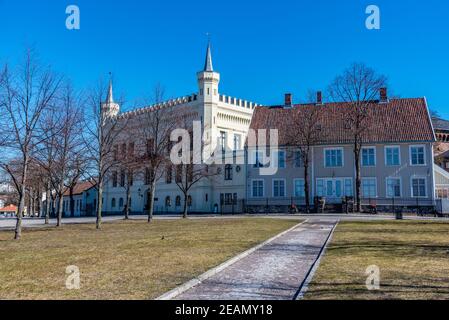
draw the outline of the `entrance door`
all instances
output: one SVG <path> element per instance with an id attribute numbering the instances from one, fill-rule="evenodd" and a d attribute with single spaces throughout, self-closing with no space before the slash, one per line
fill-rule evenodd
<path id="1" fill-rule="evenodd" d="M 325 184 L 326 186 L 326 198 L 327 202 L 331 203 L 340 202 L 343 195 L 342 188 L 343 184 L 342 179 L 327 179 Z"/>
<path id="2" fill-rule="evenodd" d="M 317 178 L 316 192 L 317 196 L 321 197 L 325 197 L 327 203 L 341 203 L 343 196 L 353 196 L 353 186 L 351 178 Z"/>

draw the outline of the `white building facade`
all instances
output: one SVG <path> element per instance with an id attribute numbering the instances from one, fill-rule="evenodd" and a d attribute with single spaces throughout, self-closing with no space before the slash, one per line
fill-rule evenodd
<path id="1" fill-rule="evenodd" d="M 103 110 L 111 116 L 119 116 L 123 118 L 137 118 L 157 108 L 170 108 L 191 115 L 192 120 L 201 122 L 206 141 L 217 143 L 227 150 L 232 150 L 238 154 L 243 154 L 244 145 L 254 110 L 259 104 L 242 99 L 222 94 L 220 90 L 220 74 L 213 69 L 211 48 L 209 43 L 207 49 L 205 65 L 202 71 L 197 72 L 198 92 L 193 94 L 125 113 L 120 113 L 120 106 L 114 102 L 111 85 L 107 100 L 103 104 Z M 222 213 L 241 212 L 246 186 L 246 169 L 244 165 L 234 164 L 224 165 L 219 170 L 217 175 L 210 178 L 205 178 L 198 182 L 189 193 L 189 212 L 196 213 Z M 156 213 L 170 214 L 182 212 L 184 203 L 183 194 L 174 181 L 163 176 L 157 183 L 154 207 Z M 119 179 L 110 179 L 104 186 L 104 197 L 103 202 L 105 214 L 119 214 L 125 210 L 126 198 L 126 190 L 124 180 L 119 174 Z M 144 213 L 148 203 L 148 192 L 149 186 L 145 184 L 144 178 L 134 180 L 131 190 L 131 213 L 137 214 Z M 133 144 L 138 141 L 127 141 L 124 143 Z M 140 138 L 136 135 L 135 140 Z"/>

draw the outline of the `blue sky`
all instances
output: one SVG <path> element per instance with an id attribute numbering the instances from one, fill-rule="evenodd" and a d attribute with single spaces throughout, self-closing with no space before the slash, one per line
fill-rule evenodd
<path id="1" fill-rule="evenodd" d="M 284 92 L 293 92 L 295 101 L 304 100 L 308 89 L 324 89 L 333 78 L 352 62 L 364 62 L 389 77 L 389 91 L 404 97 L 426 96 L 431 108 L 438 109 L 443 116 L 449 118 L 449 23 L 449 2 L 444 0 L 409 1 L 395 0 L 296 1 L 290 0 L 262 1 L 229 0 L 225 1 L 155 1 L 133 0 L 119 1 L 93 0 L 42 0 L 38 1 L 0 0 L 0 62 L 15 62 L 27 46 L 32 45 L 37 49 L 42 60 L 50 64 L 58 71 L 67 74 L 78 88 L 88 87 L 101 77 L 106 77 L 109 71 L 114 73 L 116 94 L 124 95 L 129 102 L 148 94 L 158 81 L 166 87 L 167 98 L 197 92 L 196 73 L 203 67 L 207 32 L 212 34 L 214 66 L 222 75 L 220 91 L 225 94 L 243 98 L 268 105 L 282 102 Z M 65 8 L 71 4 L 79 5 L 81 13 L 81 28 L 78 32 L 65 29 Z M 366 30 L 365 25 L 365 8 L 372 3 L 380 7 L 381 13 L 381 30 Z"/>

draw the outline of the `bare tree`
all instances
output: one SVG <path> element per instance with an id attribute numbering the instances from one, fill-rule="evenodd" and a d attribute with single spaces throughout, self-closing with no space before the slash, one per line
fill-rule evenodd
<path id="1" fill-rule="evenodd" d="M 182 193 L 184 198 L 183 218 L 187 218 L 189 205 L 191 201 L 190 192 L 193 187 L 203 179 L 209 179 L 219 174 L 218 165 L 216 160 L 225 158 L 224 157 L 226 149 L 221 150 L 219 145 L 210 159 L 203 159 L 203 152 L 209 145 L 212 141 L 206 141 L 202 139 L 196 142 L 193 133 L 193 118 L 187 114 L 182 116 L 182 128 L 188 135 L 183 137 L 178 137 L 178 144 L 172 149 L 172 156 L 177 153 L 182 159 L 181 163 L 174 165 L 175 173 L 175 182 L 179 189 Z M 202 159 L 194 159 L 199 156 Z M 198 164 L 196 160 L 202 160 Z M 183 141 L 183 139 L 187 139 L 189 143 L 187 141 Z M 199 155 L 195 153 L 199 151 Z M 211 166 L 207 164 L 211 162 Z"/>
<path id="2" fill-rule="evenodd" d="M 310 214 L 310 195 L 309 170 L 311 163 L 312 149 L 319 141 L 321 132 L 320 125 L 322 111 L 322 107 L 313 105 L 308 106 L 302 106 L 294 109 L 289 120 L 289 129 L 287 132 L 287 144 L 296 148 L 298 153 L 294 152 L 294 157 L 293 161 L 300 161 L 304 169 L 304 190 L 305 196 L 306 212 Z"/>
<path id="3" fill-rule="evenodd" d="M 171 145 L 170 136 L 173 130 L 179 127 L 181 120 L 182 112 L 169 108 L 160 106 L 164 99 L 164 88 L 159 84 L 154 87 L 153 94 L 151 101 L 154 106 L 141 115 L 138 121 L 138 126 L 140 130 L 140 135 L 143 139 L 140 163 L 145 163 L 144 174 L 145 185 L 148 185 L 148 197 L 147 201 L 148 222 L 151 223 L 153 219 L 154 205 L 154 200 L 156 192 L 157 182 L 166 174 L 168 180 L 171 180 L 172 171 L 170 159 L 170 149 Z"/>
<path id="4" fill-rule="evenodd" d="M 89 164 L 87 167 L 86 173 L 94 183 L 97 191 L 96 228 L 101 230 L 103 203 L 103 188 L 111 169 L 117 165 L 113 158 L 114 147 L 121 133 L 126 126 L 127 118 L 120 115 L 111 114 L 107 110 L 107 106 L 112 104 L 117 105 L 113 100 L 112 95 L 112 84 L 109 85 L 109 89 L 101 83 L 97 87 L 91 90 L 87 97 L 87 104 L 90 108 L 90 114 L 85 117 L 84 125 L 85 123 L 84 141 L 89 160 Z"/>
<path id="5" fill-rule="evenodd" d="M 29 164 L 36 146 L 41 143 L 41 133 L 39 129 L 39 122 L 44 111 L 51 106 L 54 100 L 61 83 L 61 78 L 57 77 L 49 68 L 44 68 L 37 63 L 33 56 L 32 52 L 28 51 L 24 62 L 17 72 L 11 72 L 7 65 L 4 69 L 2 79 L 0 83 L 0 104 L 4 112 L 3 123 L 2 127 L 7 129 L 6 133 L 0 140 L 5 141 L 6 147 L 12 158 L 18 160 L 20 176 L 16 176 L 14 172 L 16 168 L 12 168 L 9 161 L 2 159 L 0 165 L 2 169 L 9 173 L 16 188 L 19 196 L 19 206 L 15 231 L 15 239 L 21 239 L 22 223 L 22 219 L 25 206 L 25 197 L 28 180 Z M 1 132 L 5 134 L 5 130 Z"/>
<path id="6" fill-rule="evenodd" d="M 82 116 L 79 102 L 73 89 L 70 85 L 65 86 L 59 101 L 58 110 L 61 114 L 60 118 L 60 127 L 59 132 L 56 136 L 55 155 L 52 178 L 52 184 L 58 199 L 57 228 L 62 225 L 63 206 L 64 194 L 67 189 L 67 185 L 71 175 L 71 170 L 77 163 L 79 154 L 83 151 L 82 142 Z"/>
<path id="7" fill-rule="evenodd" d="M 383 75 L 378 75 L 374 70 L 363 64 L 355 63 L 348 68 L 332 82 L 328 89 L 330 98 L 337 102 L 345 102 L 349 105 L 340 108 L 345 124 L 350 131 L 352 139 L 354 157 L 356 173 L 356 208 L 357 212 L 361 212 L 361 183 L 360 156 L 365 136 L 369 130 L 372 122 L 370 109 L 370 105 L 377 98 L 381 89 L 386 86 L 387 78 Z"/>

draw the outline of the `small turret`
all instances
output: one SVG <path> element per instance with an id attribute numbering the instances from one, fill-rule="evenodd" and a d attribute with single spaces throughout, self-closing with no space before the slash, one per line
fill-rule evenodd
<path id="1" fill-rule="evenodd" d="M 119 104 L 115 103 L 113 97 L 113 93 L 112 80 L 110 80 L 107 97 L 105 102 L 103 102 L 101 107 L 102 111 L 105 115 L 105 117 L 114 117 L 118 115 L 120 111 L 120 107 Z"/>

